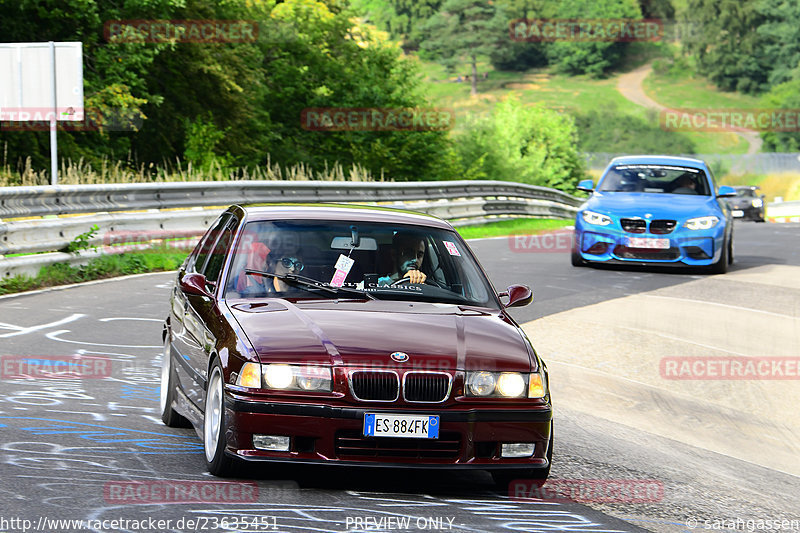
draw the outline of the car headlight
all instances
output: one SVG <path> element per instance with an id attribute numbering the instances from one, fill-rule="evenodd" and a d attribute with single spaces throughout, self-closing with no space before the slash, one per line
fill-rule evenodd
<path id="1" fill-rule="evenodd" d="M 612 221 L 610 217 L 602 214 L 587 210 L 582 212 L 582 216 L 584 221 L 589 224 L 604 226 L 609 225 Z"/>
<path id="2" fill-rule="evenodd" d="M 468 390 L 471 395 L 484 397 L 492 394 L 496 387 L 496 379 L 494 374 L 490 372 L 474 372 L 469 374 L 467 380 L 468 386 Z"/>
<path id="3" fill-rule="evenodd" d="M 260 388 L 262 383 L 261 366 L 257 363 L 247 362 L 242 367 L 236 381 L 236 385 L 251 388 Z"/>
<path id="4" fill-rule="evenodd" d="M 479 371 L 477 372 L 468 372 L 466 382 L 466 396 L 478 397 L 522 398 L 526 396 L 530 398 L 543 398 L 546 394 L 547 385 L 539 373 L 497 372 Z"/>
<path id="5" fill-rule="evenodd" d="M 758 208 L 759 208 L 763 206 L 763 200 L 759 198 L 757 198 L 752 200 L 752 206 Z"/>
<path id="6" fill-rule="evenodd" d="M 332 376 L 330 367 L 312 366 L 299 366 L 283 364 L 265 364 L 263 368 L 264 381 L 266 388 L 277 390 L 293 390 L 323 392 L 332 392 Z"/>
<path id="7" fill-rule="evenodd" d="M 715 216 L 706 216 L 694 218 L 687 220 L 684 226 L 691 230 L 703 230 L 710 229 L 717 225 L 719 221 L 719 218 Z"/>

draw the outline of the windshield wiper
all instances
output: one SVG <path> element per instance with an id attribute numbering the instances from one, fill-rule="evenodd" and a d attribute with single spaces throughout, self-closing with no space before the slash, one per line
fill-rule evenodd
<path id="1" fill-rule="evenodd" d="M 378 299 L 363 289 L 359 289 L 347 287 L 339 287 L 307 277 L 289 273 L 283 275 L 271 272 L 249 269 L 245 269 L 246 274 L 258 275 L 280 279 L 291 285 L 298 286 L 305 289 L 324 291 L 338 296 L 341 293 L 357 294 L 372 300 Z"/>

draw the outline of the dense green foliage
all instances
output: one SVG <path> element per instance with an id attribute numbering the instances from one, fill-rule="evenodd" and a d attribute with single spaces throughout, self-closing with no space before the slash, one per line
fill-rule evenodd
<path id="1" fill-rule="evenodd" d="M 631 153 L 690 154 L 696 153 L 696 148 L 693 142 L 680 132 L 666 131 L 659 127 L 657 114 L 653 112 L 646 120 L 611 109 L 595 111 L 585 114 L 579 114 L 574 118 L 580 142 L 579 147 L 583 152 Z"/>
<path id="2" fill-rule="evenodd" d="M 382 39 L 374 30 L 358 23 L 344 1 L 332 0 L 241 0 L 222 2 L 211 0 L 128 0 L 122 3 L 92 0 L 0 0 L 0 33 L 6 41 L 83 41 L 85 64 L 85 107 L 104 110 L 104 117 L 121 111 L 144 119 L 140 131 L 63 133 L 59 135 L 60 157 L 73 160 L 84 159 L 100 167 L 102 159 L 127 160 L 130 165 L 171 163 L 180 155 L 197 165 L 207 166 L 214 160 L 221 165 L 254 166 L 268 161 L 288 165 L 302 163 L 320 169 L 337 162 L 348 166 L 356 161 L 377 176 L 383 173 L 390 179 L 448 178 L 454 175 L 447 132 L 314 132 L 301 129 L 301 110 L 311 107 L 366 107 L 397 108 L 425 106 L 414 61 L 404 58 L 400 48 Z M 104 41 L 104 22 L 129 19 L 257 20 L 259 38 L 251 42 L 217 43 L 176 42 L 166 43 Z M 0 146 L 7 146 L 9 163 L 19 169 L 29 155 L 36 168 L 48 167 L 48 132 L 1 132 Z"/>
<path id="3" fill-rule="evenodd" d="M 542 107 L 524 106 L 513 98 L 497 104 L 491 116 L 475 118 L 466 133 L 458 140 L 457 144 L 468 178 L 479 179 L 498 179 L 552 187 L 572 192 L 577 181 L 583 177 L 584 161 L 577 149 L 576 131 L 571 117 Z"/>
<path id="4" fill-rule="evenodd" d="M 686 46 L 689 53 L 696 56 L 700 73 L 706 76 L 722 89 L 753 93 L 762 92 L 779 83 L 800 78 L 800 28 L 797 23 L 800 18 L 800 4 L 794 1 L 778 0 L 759 0 L 744 2 L 736 0 L 688 0 L 685 17 L 698 27 L 687 35 Z"/>
<path id="5" fill-rule="evenodd" d="M 786 82 L 773 87 L 771 91 L 764 96 L 764 100 L 767 108 L 790 109 L 795 116 L 800 108 L 800 78 L 792 81 Z M 764 144 L 764 151 L 793 152 L 800 151 L 800 132 L 796 131 L 781 132 L 775 131 L 769 131 L 761 134 Z"/>

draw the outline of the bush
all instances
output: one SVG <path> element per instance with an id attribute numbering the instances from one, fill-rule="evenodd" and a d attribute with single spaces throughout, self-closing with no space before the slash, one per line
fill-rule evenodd
<path id="1" fill-rule="evenodd" d="M 464 170 L 464 176 L 471 179 L 488 179 L 513 181 L 556 188 L 574 193 L 574 184 L 584 175 L 584 160 L 577 150 L 577 136 L 572 117 L 545 108 L 521 105 L 517 99 L 508 99 L 497 104 L 491 116 L 474 119 L 467 132 L 456 138 L 456 143 Z"/>
<path id="2" fill-rule="evenodd" d="M 682 133 L 662 130 L 658 125 L 658 118 L 655 112 L 650 112 L 647 120 L 621 113 L 614 109 L 609 110 L 594 111 L 576 116 L 575 121 L 580 141 L 579 148 L 585 152 L 632 153 L 690 154 L 697 152 L 694 143 Z"/>

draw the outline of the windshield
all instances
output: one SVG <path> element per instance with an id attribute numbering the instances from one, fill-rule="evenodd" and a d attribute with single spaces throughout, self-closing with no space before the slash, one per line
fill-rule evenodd
<path id="1" fill-rule="evenodd" d="M 374 223 L 352 223 L 337 221 L 257 221 L 246 224 L 237 245 L 226 284 L 226 297 L 231 298 L 358 298 L 397 299 L 496 307 L 497 303 L 490 286 L 462 241 L 454 232 L 432 228 Z"/>
<path id="2" fill-rule="evenodd" d="M 748 188 L 746 189 L 737 189 L 735 194 L 739 197 L 755 197 L 756 195 L 754 190 Z"/>
<path id="3" fill-rule="evenodd" d="M 643 165 L 619 165 L 612 168 L 598 186 L 598 191 L 611 192 L 633 192 L 699 195 L 709 196 L 708 181 L 704 172 L 695 168 L 666 165 L 641 164 Z"/>

